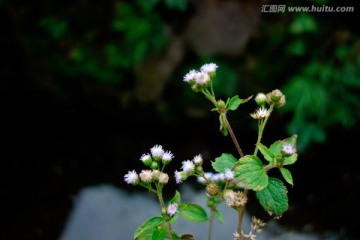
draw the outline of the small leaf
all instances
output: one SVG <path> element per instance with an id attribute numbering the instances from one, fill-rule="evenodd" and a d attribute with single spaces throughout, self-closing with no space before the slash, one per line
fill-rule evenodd
<path id="1" fill-rule="evenodd" d="M 239 160 L 238 164 L 237 162 L 234 169 L 235 170 L 235 174 L 236 178 L 246 185 L 246 187 L 255 191 L 257 191 L 261 190 L 267 186 L 268 182 L 268 176 L 263 168 L 263 165 L 261 161 L 257 156 L 251 155 L 247 155 L 239 159 L 241 160 Z"/>
<path id="2" fill-rule="evenodd" d="M 231 169 L 232 169 L 234 165 L 237 161 L 237 160 L 233 155 L 225 153 L 224 152 L 221 156 L 216 158 L 214 163 L 213 161 L 211 164 L 214 170 L 220 173 L 224 173 L 226 168 Z"/>
<path id="3" fill-rule="evenodd" d="M 176 192 L 173 198 L 169 201 L 171 204 L 176 203 L 179 205 L 181 202 L 181 197 L 180 193 L 176 190 Z"/>
<path id="4" fill-rule="evenodd" d="M 283 145 L 281 140 L 279 140 L 277 141 L 272 144 L 271 145 L 269 148 L 270 152 L 275 156 L 278 156 L 281 152 L 282 147 Z"/>
<path id="5" fill-rule="evenodd" d="M 285 159 L 283 163 L 283 165 L 289 165 L 293 164 L 297 161 L 298 155 L 299 154 L 293 154 L 287 157 L 285 157 Z"/>
<path id="6" fill-rule="evenodd" d="M 179 217 L 179 213 L 178 212 L 174 214 L 170 220 L 170 224 L 174 224 L 178 218 Z"/>
<path id="7" fill-rule="evenodd" d="M 288 198 L 286 192 L 287 191 L 285 186 L 281 180 L 274 178 L 269 178 L 269 182 L 267 186 L 267 187 L 260 191 L 256 191 L 256 196 L 258 199 L 260 203 L 264 208 L 266 211 L 271 212 L 278 216 L 285 212 L 288 208 Z"/>
<path id="8" fill-rule="evenodd" d="M 239 106 L 240 105 L 247 102 L 248 101 L 253 97 L 251 96 L 246 99 L 240 99 L 237 94 L 236 96 L 232 97 L 227 103 L 226 106 L 228 110 L 236 110 Z"/>
<path id="9" fill-rule="evenodd" d="M 257 145 L 260 151 L 266 160 L 270 162 L 274 162 L 273 161 L 275 157 L 273 153 L 264 145 L 260 143 L 257 144 Z"/>
<path id="10" fill-rule="evenodd" d="M 287 182 L 293 186 L 294 185 L 293 183 L 293 179 L 291 173 L 288 169 L 284 168 L 279 168 L 282 175 Z"/>
<path id="11" fill-rule="evenodd" d="M 163 223 L 163 221 L 162 217 L 153 217 L 149 219 L 148 219 L 141 225 L 137 228 L 134 234 L 134 239 L 138 238 L 139 237 L 143 238 L 143 237 L 148 235 L 151 236 L 155 228 L 159 225 Z"/>
<path id="12" fill-rule="evenodd" d="M 216 216 L 219 222 L 223 224 L 224 222 L 224 220 L 222 214 L 219 210 L 216 210 L 215 212 L 215 216 Z"/>
<path id="13" fill-rule="evenodd" d="M 208 220 L 207 214 L 205 210 L 200 206 L 196 204 L 188 203 L 184 204 L 179 205 L 179 209 L 180 213 L 185 220 L 193 222 L 204 222 Z"/>

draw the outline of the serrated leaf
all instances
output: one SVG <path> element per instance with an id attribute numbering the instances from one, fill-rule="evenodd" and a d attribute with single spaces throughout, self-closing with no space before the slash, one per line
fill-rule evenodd
<path id="1" fill-rule="evenodd" d="M 260 191 L 256 191 L 256 196 L 258 199 L 260 203 L 266 211 L 273 213 L 277 216 L 278 216 L 285 212 L 288 208 L 288 198 L 286 192 L 287 191 L 285 186 L 281 180 L 274 178 L 269 178 L 269 181 L 267 187 Z"/>
<path id="2" fill-rule="evenodd" d="M 236 110 L 239 106 L 240 105 L 247 102 L 248 101 L 253 97 L 251 96 L 246 99 L 240 99 L 237 94 L 236 96 L 232 97 L 227 103 L 226 106 L 228 110 Z"/>
<path id="3" fill-rule="evenodd" d="M 273 160 L 275 157 L 275 155 L 264 145 L 260 143 L 257 144 L 257 145 L 260 151 L 266 160 L 270 162 L 273 162 Z"/>
<path id="4" fill-rule="evenodd" d="M 193 222 L 204 222 L 208 220 L 208 217 L 206 211 L 200 206 L 196 204 L 188 203 L 184 204 L 182 204 L 179 206 L 179 210 L 181 215 L 185 220 Z"/>
<path id="5" fill-rule="evenodd" d="M 291 173 L 288 169 L 284 168 L 279 168 L 282 175 L 286 181 L 287 182 L 293 186 L 294 185 L 293 183 L 293 179 Z"/>
<path id="6" fill-rule="evenodd" d="M 156 229 L 154 231 L 152 235 L 152 236 L 151 240 L 165 240 L 166 237 L 168 232 L 167 229 L 168 228 L 164 228 L 160 230 Z"/>
<path id="7" fill-rule="evenodd" d="M 237 161 L 237 160 L 233 155 L 225 153 L 224 152 L 221 156 L 216 158 L 214 163 L 213 161 L 211 164 L 214 170 L 220 173 L 224 173 L 226 168 L 231 169 L 232 169 L 234 165 Z"/>
<path id="8" fill-rule="evenodd" d="M 169 201 L 171 204 L 176 203 L 179 205 L 181 202 L 181 197 L 180 193 L 176 190 L 174 197 Z"/>
<path id="9" fill-rule="evenodd" d="M 293 154 L 287 157 L 285 157 L 285 159 L 283 163 L 283 165 L 289 165 L 293 164 L 297 161 L 298 155 L 299 154 Z"/>
<path id="10" fill-rule="evenodd" d="M 219 210 L 216 210 L 215 212 L 215 216 L 216 216 L 219 222 L 223 224 L 224 222 L 224 220 L 222 214 Z"/>
<path id="11" fill-rule="evenodd" d="M 261 190 L 267 186 L 268 182 L 268 176 L 263 168 L 263 165 L 261 161 L 257 156 L 251 155 L 247 155 L 241 158 L 240 159 L 238 163 L 237 162 L 234 169 L 236 178 L 242 182 L 246 187 L 255 191 L 257 191 Z"/>
<path id="12" fill-rule="evenodd" d="M 283 144 L 281 140 L 277 140 L 279 141 L 276 141 L 272 144 L 271 145 L 269 148 L 270 152 L 275 156 L 278 156 L 281 152 L 281 151 Z"/>
<path id="13" fill-rule="evenodd" d="M 134 234 L 134 239 L 138 238 L 141 239 L 146 239 L 143 237 L 148 236 L 152 236 L 152 234 L 154 230 L 158 225 L 162 224 L 164 220 L 163 221 L 162 217 L 153 217 L 149 219 L 148 219 L 141 225 L 137 228 Z"/>

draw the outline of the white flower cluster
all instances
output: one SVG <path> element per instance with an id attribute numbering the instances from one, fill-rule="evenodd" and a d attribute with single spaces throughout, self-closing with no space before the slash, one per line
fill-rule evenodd
<path id="1" fill-rule="evenodd" d="M 160 171 L 161 167 L 161 163 L 164 166 L 170 162 L 175 156 L 169 151 L 165 151 L 161 145 L 155 145 L 150 149 L 150 153 L 144 153 L 139 159 L 147 166 L 151 168 L 150 170 L 142 170 L 138 175 L 135 170 L 128 172 L 124 177 L 126 183 L 135 185 L 140 181 L 143 183 L 150 183 L 154 181 L 158 181 L 159 183 L 164 184 L 168 183 L 169 177 L 166 173 Z"/>
<path id="2" fill-rule="evenodd" d="M 214 63 L 209 63 L 201 66 L 200 71 L 194 70 L 190 70 L 184 77 L 184 81 L 188 83 L 196 88 L 205 86 L 205 87 L 210 83 L 212 78 L 215 74 L 216 70 L 219 67 Z"/>
<path id="3" fill-rule="evenodd" d="M 290 144 L 285 144 L 281 147 L 283 148 L 281 149 L 284 154 L 289 155 L 295 154 L 297 150 L 296 149 L 294 145 L 289 143 Z"/>
<path id="4" fill-rule="evenodd" d="M 175 177 L 176 181 L 178 184 L 180 183 L 196 171 L 196 167 L 201 166 L 203 162 L 203 158 L 201 154 L 199 154 L 195 156 L 194 157 L 192 160 L 186 160 L 182 162 L 182 168 L 181 166 L 182 171 L 175 171 Z"/>
<path id="5" fill-rule="evenodd" d="M 205 172 L 204 174 L 205 178 L 201 177 L 199 177 L 197 178 L 198 182 L 204 184 L 208 181 L 213 182 L 218 182 L 227 180 L 229 181 L 234 179 L 234 171 L 228 168 L 226 168 L 224 172 L 225 173 L 219 173 Z"/>

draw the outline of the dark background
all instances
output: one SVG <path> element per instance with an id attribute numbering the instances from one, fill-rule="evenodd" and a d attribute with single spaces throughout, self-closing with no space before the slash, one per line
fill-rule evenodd
<path id="1" fill-rule="evenodd" d="M 122 177 L 131 169 L 141 169 L 139 158 L 155 144 L 161 144 L 175 154 L 175 161 L 169 170 L 179 169 L 182 161 L 200 153 L 209 161 L 225 152 L 237 155 L 230 139 L 220 135 L 216 113 L 208 111 L 212 106 L 199 94 L 194 93 L 182 80 L 184 74 L 208 62 L 218 63 L 216 93 L 223 99 L 237 94 L 242 98 L 279 88 L 286 94 L 288 103 L 284 109 L 274 113 L 265 131 L 264 143 L 269 144 L 297 132 L 299 136 L 299 161 L 290 168 L 295 181 L 294 189 L 289 189 L 290 209 L 279 221 L 283 225 L 302 231 L 306 225 L 316 232 L 335 231 L 345 239 L 359 239 L 359 190 L 360 177 L 358 168 L 360 97 L 360 51 L 359 29 L 356 24 L 360 7 L 357 1 L 275 1 L 263 2 L 227 0 L 223 1 L 94 1 L 11 1 L 1 0 L 0 5 L 0 18 L 2 29 L 0 37 L 0 92 L 3 145 L 1 198 L 4 202 L 2 239 L 58 239 L 72 208 L 72 200 L 82 188 L 102 183 L 110 183 L 129 191 L 138 191 L 125 185 Z M 229 114 L 229 119 L 245 153 L 252 152 L 256 137 L 256 127 L 248 114 L 256 108 L 253 102 L 241 106 L 238 112 Z M 261 13 L 261 6 L 266 5 L 309 6 L 353 6 L 355 11 L 351 13 Z M 258 205 L 250 204 L 249 211 L 266 216 Z"/>

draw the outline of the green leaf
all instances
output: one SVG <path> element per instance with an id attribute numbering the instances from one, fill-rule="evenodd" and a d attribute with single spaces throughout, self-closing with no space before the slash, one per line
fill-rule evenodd
<path id="1" fill-rule="evenodd" d="M 260 143 L 257 144 L 257 145 L 260 151 L 264 157 L 267 161 L 271 162 L 273 161 L 275 157 L 273 153 L 264 145 Z"/>
<path id="2" fill-rule="evenodd" d="M 236 110 L 239 106 L 240 105 L 247 102 L 248 101 L 253 97 L 251 96 L 246 99 L 240 99 L 237 94 L 236 96 L 232 97 L 229 101 L 226 106 L 228 110 Z"/>
<path id="3" fill-rule="evenodd" d="M 283 145 L 281 140 L 279 140 L 277 141 L 272 144 L 271 145 L 269 148 L 270 152 L 275 156 L 278 156 L 281 152 L 282 147 Z"/>
<path id="4" fill-rule="evenodd" d="M 257 191 L 261 190 L 267 186 L 268 182 L 268 176 L 263 168 L 263 165 L 261 161 L 257 156 L 251 155 L 247 155 L 241 158 L 240 159 L 238 163 L 237 162 L 234 169 L 236 178 L 240 180 L 246 187 L 255 191 Z"/>
<path id="5" fill-rule="evenodd" d="M 196 204 L 188 203 L 184 204 L 179 205 L 179 209 L 180 213 L 185 220 L 193 222 L 204 222 L 208 220 L 208 217 L 206 211 L 200 206 Z"/>
<path id="6" fill-rule="evenodd" d="M 180 193 L 176 190 L 176 192 L 173 198 L 169 201 L 171 204 L 176 203 L 179 205 L 181 202 L 181 197 Z"/>
<path id="7" fill-rule="evenodd" d="M 269 182 L 267 186 L 267 187 L 260 191 L 256 191 L 256 196 L 261 204 L 265 210 L 271 213 L 275 214 L 275 216 L 278 216 L 285 212 L 288 208 L 288 198 L 286 193 L 287 191 L 285 186 L 281 180 L 274 178 L 269 178 Z"/>
<path id="8" fill-rule="evenodd" d="M 231 169 L 232 169 L 234 165 L 237 161 L 237 160 L 233 155 L 225 153 L 224 152 L 221 156 L 216 158 L 214 163 L 213 161 L 211 164 L 214 170 L 220 173 L 224 173 L 226 168 Z"/>
<path id="9" fill-rule="evenodd" d="M 141 225 L 137 228 L 134 234 L 134 239 L 138 238 L 142 239 L 141 238 L 145 239 L 144 237 L 148 236 L 152 236 L 152 234 L 158 225 L 162 224 L 164 222 L 162 217 L 153 217 L 149 219 L 148 219 Z"/>
<path id="10" fill-rule="evenodd" d="M 160 230 L 159 229 L 155 229 L 152 235 L 152 236 L 151 240 L 165 240 L 167 233 L 168 233 L 167 228 L 164 228 Z"/>
<path id="11" fill-rule="evenodd" d="M 294 185 L 293 183 L 293 179 L 291 173 L 288 169 L 284 168 L 279 168 L 282 175 L 287 182 L 293 186 Z"/>
<path id="12" fill-rule="evenodd" d="M 283 165 L 289 165 L 293 164 L 297 161 L 298 155 L 299 154 L 293 154 L 287 157 L 285 157 L 285 159 L 283 163 Z"/>
<path id="13" fill-rule="evenodd" d="M 224 220 L 222 214 L 219 210 L 216 210 L 215 212 L 215 216 L 216 216 L 219 222 L 223 224 L 224 222 Z"/>
<path id="14" fill-rule="evenodd" d="M 174 214 L 170 220 L 170 224 L 174 224 L 178 218 L 179 217 L 179 213 L 177 213 L 179 212 L 175 213 L 175 216 Z"/>

